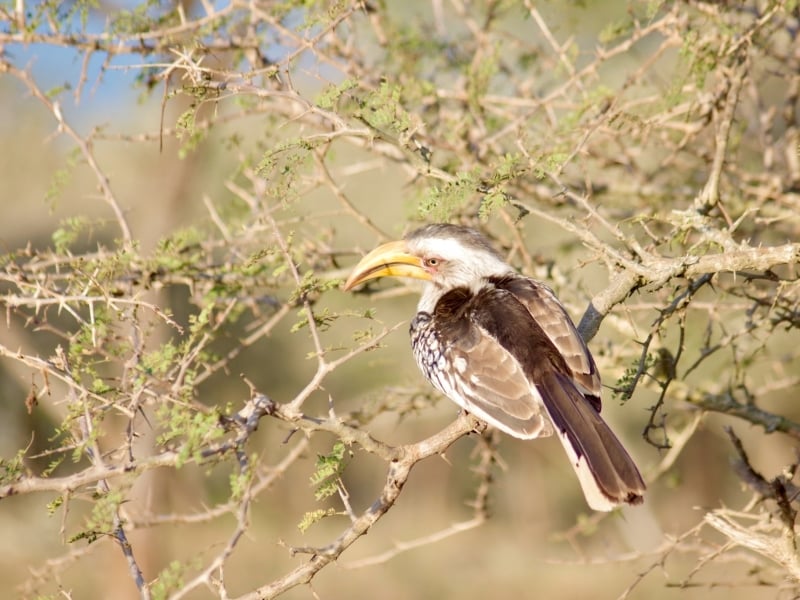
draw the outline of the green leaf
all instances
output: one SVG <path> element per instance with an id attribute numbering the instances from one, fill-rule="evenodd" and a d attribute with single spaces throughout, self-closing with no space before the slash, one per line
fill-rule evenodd
<path id="1" fill-rule="evenodd" d="M 315 499 L 320 500 L 335 494 L 340 483 L 340 478 L 346 466 L 346 460 L 351 454 L 347 449 L 346 445 L 341 441 L 337 441 L 334 445 L 330 453 L 326 455 L 319 455 L 316 462 L 316 469 L 310 478 L 310 482 L 315 488 Z"/>
<path id="2" fill-rule="evenodd" d="M 313 525 L 326 517 L 331 516 L 336 514 L 336 510 L 332 508 L 328 508 L 326 509 L 322 509 L 306 512 L 297 527 L 303 534 Z"/>

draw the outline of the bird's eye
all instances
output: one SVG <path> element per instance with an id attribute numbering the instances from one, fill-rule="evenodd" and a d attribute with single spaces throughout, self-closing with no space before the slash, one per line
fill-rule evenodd
<path id="1" fill-rule="evenodd" d="M 442 259 L 434 257 L 429 257 L 424 260 L 424 263 L 426 267 L 436 267 L 440 265 L 443 261 Z"/>

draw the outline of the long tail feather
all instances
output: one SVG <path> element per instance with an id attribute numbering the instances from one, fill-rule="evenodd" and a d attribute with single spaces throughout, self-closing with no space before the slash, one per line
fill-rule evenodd
<path id="1" fill-rule="evenodd" d="M 609 511 L 622 503 L 641 504 L 646 486 L 633 460 L 598 412 L 583 396 L 570 379 L 554 372 L 544 375 L 540 388 L 545 407 L 578 477 L 588 504 L 595 510 Z"/>

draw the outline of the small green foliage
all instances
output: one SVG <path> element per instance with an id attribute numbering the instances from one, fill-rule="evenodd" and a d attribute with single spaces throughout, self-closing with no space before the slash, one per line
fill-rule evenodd
<path id="1" fill-rule="evenodd" d="M 202 127 L 197 127 L 196 119 L 197 109 L 195 105 L 193 105 L 181 114 L 176 123 L 175 129 L 177 135 L 181 138 L 182 142 L 178 155 L 183 160 L 188 154 L 197 148 L 201 141 L 205 139 L 207 133 L 207 129 Z"/>
<path id="2" fill-rule="evenodd" d="M 330 311 L 326 306 L 320 311 L 313 311 L 314 322 L 319 331 L 326 331 L 339 317 L 339 315 Z M 289 332 L 294 333 L 308 326 L 308 311 L 304 308 L 298 311 L 299 318 L 297 322 L 292 325 Z"/>
<path id="3" fill-rule="evenodd" d="M 277 279 L 287 271 L 289 267 L 288 263 L 282 263 L 273 269 L 272 274 L 271 273 L 272 278 Z"/>
<path id="4" fill-rule="evenodd" d="M 479 184 L 479 178 L 476 170 L 470 172 L 458 174 L 455 180 L 442 186 L 433 186 L 427 189 L 423 198 L 419 203 L 418 210 L 421 217 L 428 218 L 439 221 L 448 221 L 454 213 L 461 209 L 474 194 Z"/>
<path id="5" fill-rule="evenodd" d="M 683 44 L 679 52 L 679 56 L 683 67 L 677 71 L 687 74 L 677 80 L 674 84 L 682 86 L 689 77 L 693 78 L 697 89 L 705 88 L 707 76 L 716 69 L 720 60 L 719 49 L 727 45 L 725 39 L 715 38 L 713 43 L 707 42 L 698 31 L 689 30 L 683 38 Z M 728 35 L 734 35 L 730 31 Z"/>
<path id="6" fill-rule="evenodd" d="M 404 107 L 402 101 L 402 88 L 397 85 L 393 85 L 386 81 L 383 81 L 376 92 L 368 94 L 361 102 L 361 109 L 358 114 L 365 122 L 376 129 L 399 135 L 409 130 L 412 123 L 411 117 Z"/>
<path id="7" fill-rule="evenodd" d="M 538 154 L 531 162 L 531 175 L 538 179 L 545 179 L 550 172 L 559 172 L 563 166 L 568 157 L 568 153 L 557 151 L 549 151 Z"/>
<path id="8" fill-rule="evenodd" d="M 519 153 L 507 153 L 501 157 L 499 163 L 494 168 L 488 180 L 483 186 L 486 191 L 479 208 L 479 217 L 486 221 L 495 210 L 507 204 L 509 199 L 506 189 L 508 184 L 525 173 L 527 169 L 524 157 Z"/>
<path id="9" fill-rule="evenodd" d="M 164 376 L 174 364 L 179 357 L 179 353 L 178 348 L 169 340 L 161 344 L 159 348 L 151 352 L 145 353 L 142 357 L 140 365 L 147 375 Z"/>
<path id="10" fill-rule="evenodd" d="M 70 10 L 79 16 L 80 25 L 82 30 L 86 29 L 89 18 L 90 12 L 101 7 L 99 0 L 76 0 Z"/>
<path id="11" fill-rule="evenodd" d="M 324 518 L 336 514 L 336 510 L 332 508 L 325 509 L 322 509 L 306 512 L 297 527 L 303 534 L 310 527 Z"/>
<path id="12" fill-rule="evenodd" d="M 505 153 L 488 171 L 488 175 L 482 176 L 478 169 L 458 174 L 456 179 L 440 187 L 435 186 L 427 189 L 423 198 L 419 203 L 418 210 L 421 217 L 444 221 L 448 220 L 459 211 L 478 193 L 482 194 L 478 211 L 481 218 L 485 220 L 497 209 L 507 204 L 509 198 L 506 190 L 509 184 L 528 172 L 527 160 L 519 153 Z"/>
<path id="13" fill-rule="evenodd" d="M 354 343 L 359 344 L 364 342 L 374 337 L 374 332 L 371 327 L 363 330 L 355 330 L 352 335 L 352 339 Z"/>
<path id="14" fill-rule="evenodd" d="M 148 266 L 154 271 L 163 270 L 171 272 L 187 269 L 193 269 L 200 263 L 203 256 L 202 242 L 206 240 L 207 234 L 197 227 L 187 227 L 178 230 L 166 237 L 160 240 L 153 256 L 152 263 Z"/>
<path id="15" fill-rule="evenodd" d="M 614 387 L 614 397 L 624 403 L 631 398 L 642 372 L 647 371 L 656 361 L 656 357 L 652 354 L 648 353 L 645 358 L 643 367 L 640 371 L 640 360 L 638 357 L 634 363 L 627 367 L 624 373 L 617 381 Z"/>
<path id="16" fill-rule="evenodd" d="M 301 174 L 308 170 L 313 161 L 313 154 L 309 151 L 328 143 L 322 136 L 311 140 L 304 138 L 298 138 L 280 143 L 264 154 L 256 167 L 256 172 L 268 183 L 264 191 L 267 198 L 279 201 L 284 207 L 298 199 L 299 195 L 297 182 Z"/>
<path id="17" fill-rule="evenodd" d="M 207 327 L 210 322 L 214 309 L 213 305 L 209 304 L 202 307 L 199 313 L 189 315 L 190 332 L 195 336 L 203 331 Z"/>
<path id="18" fill-rule="evenodd" d="M 71 86 L 69 83 L 67 83 L 49 89 L 45 92 L 45 96 L 49 99 L 54 100 L 56 99 L 63 93 L 71 90 Z"/>
<path id="19" fill-rule="evenodd" d="M 46 505 L 46 508 L 49 516 L 51 516 L 63 505 L 64 501 L 64 497 L 60 495 L 56 497 Z"/>
<path id="20" fill-rule="evenodd" d="M 316 470 L 310 479 L 312 486 L 316 487 L 315 493 L 315 497 L 318 501 L 335 494 L 340 484 L 340 477 L 346 466 L 346 457 L 351 457 L 351 452 L 347 450 L 346 445 L 341 441 L 337 441 L 334 445 L 331 452 L 326 455 L 319 455 L 316 464 Z"/>
<path id="21" fill-rule="evenodd" d="M 333 108 L 338 102 L 341 97 L 347 92 L 359 86 L 357 80 L 348 78 L 337 85 L 328 85 L 325 89 L 316 99 L 316 103 L 319 107 L 327 110 Z"/>
<path id="22" fill-rule="evenodd" d="M 98 394 L 111 392 L 112 388 L 105 377 L 101 373 L 109 355 L 122 355 L 129 346 L 129 341 L 115 335 L 113 326 L 116 321 L 116 316 L 113 311 L 109 311 L 104 303 L 94 302 L 90 319 L 83 323 L 74 335 L 69 346 L 68 357 L 70 368 L 74 376 L 79 376 L 81 380 L 87 382 L 87 388 Z M 76 405 L 75 407 L 80 413 L 82 409 Z"/>
<path id="23" fill-rule="evenodd" d="M 157 414 L 159 422 L 164 429 L 158 437 L 158 444 L 163 445 L 170 443 L 180 443 L 178 459 L 175 466 L 179 468 L 188 460 L 192 459 L 196 462 L 200 462 L 202 449 L 211 442 L 220 438 L 225 433 L 219 425 L 219 415 L 215 412 L 201 412 L 191 405 L 178 402 L 166 402 L 159 407 Z"/>
<path id="24" fill-rule="evenodd" d="M 82 362 L 80 355 L 88 356 L 103 345 L 105 341 L 108 337 L 112 326 L 111 323 L 113 316 L 108 313 L 104 304 L 94 303 L 94 307 L 91 319 L 81 327 L 70 346 L 70 361 L 79 364 Z"/>
<path id="25" fill-rule="evenodd" d="M 254 277 L 264 272 L 267 263 L 271 262 L 276 253 L 276 247 L 264 248 L 250 255 L 245 263 L 238 266 L 238 273 L 246 277 Z"/>
<path id="26" fill-rule="evenodd" d="M 498 189 L 493 189 L 482 198 L 479 210 L 479 216 L 481 220 L 486 221 L 489 217 L 496 209 L 500 208 L 508 203 L 508 198 L 506 194 Z"/>
<path id="27" fill-rule="evenodd" d="M 63 454 L 50 461 L 48 465 L 42 472 L 40 475 L 42 477 L 48 477 L 62 464 L 66 457 Z"/>
<path id="28" fill-rule="evenodd" d="M 546 155 L 544 165 L 546 170 L 552 172 L 556 172 L 560 171 L 568 157 L 568 154 L 564 152 L 553 152 Z"/>
<path id="29" fill-rule="evenodd" d="M 107 384 L 104 380 L 96 376 L 92 381 L 90 388 L 92 392 L 99 395 L 104 394 L 111 391 L 113 388 Z"/>
<path id="30" fill-rule="evenodd" d="M 525 159 L 521 153 L 507 153 L 500 157 L 500 162 L 494 167 L 494 171 L 492 177 L 492 183 L 506 182 L 514 180 L 525 172 Z"/>
<path id="31" fill-rule="evenodd" d="M 173 25 L 179 23 L 179 17 L 176 10 L 164 10 L 164 4 L 158 0 L 148 0 L 144 2 L 132 4 L 133 8 L 129 10 L 122 9 L 113 12 L 115 16 L 110 26 L 111 32 L 120 35 L 128 35 L 148 32 L 158 28 Z M 159 8 L 162 14 L 158 13 Z"/>
<path id="32" fill-rule="evenodd" d="M 114 531 L 118 508 L 124 499 L 122 490 L 116 489 L 104 494 L 96 494 L 95 501 L 91 513 L 86 520 L 82 531 L 72 536 L 68 539 L 68 543 L 73 543 L 80 540 L 85 540 L 91 544 L 102 536 L 110 534 Z"/>
<path id="33" fill-rule="evenodd" d="M 25 449 L 19 449 L 13 458 L 9 459 L 0 458 L 0 484 L 5 485 L 21 480 L 25 472 L 24 463 Z"/>
<path id="34" fill-rule="evenodd" d="M 498 50 L 495 48 L 491 54 L 487 56 L 483 56 L 481 60 L 471 62 L 469 69 L 467 81 L 467 88 L 468 100 L 473 109 L 477 112 L 481 112 L 481 101 L 483 96 L 489 91 L 490 85 L 492 80 L 499 70 L 498 59 Z"/>
<path id="35" fill-rule="evenodd" d="M 70 247 L 89 232 L 94 224 L 89 218 L 81 216 L 75 216 L 62 220 L 59 228 L 54 231 L 51 236 L 54 244 L 56 253 L 60 254 L 64 254 L 68 253 Z"/>
<path id="36" fill-rule="evenodd" d="M 71 455 L 72 463 L 77 464 L 85 457 L 85 452 L 84 452 L 88 442 L 84 442 L 76 445 L 73 449 Z"/>
<path id="37" fill-rule="evenodd" d="M 170 597 L 171 593 L 181 588 L 185 585 L 185 575 L 190 572 L 199 569 L 202 563 L 200 558 L 194 558 L 184 563 L 177 560 L 174 560 L 158 574 L 154 581 L 150 586 L 150 591 L 152 600 L 165 600 Z"/>
<path id="38" fill-rule="evenodd" d="M 249 488 L 253 480 L 252 469 L 247 469 L 242 471 L 231 473 L 229 479 L 231 491 L 231 501 L 235 501 L 237 502 L 242 499 Z M 257 460 L 257 454 L 253 454 L 249 456 L 249 464 L 254 464 Z"/>
<path id="39" fill-rule="evenodd" d="M 619 40 L 630 35 L 634 28 L 634 21 L 628 16 L 621 20 L 608 22 L 598 35 L 598 40 L 600 44 L 607 45 Z"/>
<path id="40" fill-rule="evenodd" d="M 315 275 L 313 271 L 306 271 L 303 275 L 301 282 L 293 291 L 288 300 L 291 304 L 308 297 L 312 292 L 319 293 L 323 293 L 332 289 L 338 288 L 342 283 L 342 279 L 321 279 Z"/>

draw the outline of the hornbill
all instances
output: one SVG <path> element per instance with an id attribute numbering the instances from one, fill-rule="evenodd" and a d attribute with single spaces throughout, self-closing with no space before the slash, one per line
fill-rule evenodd
<path id="1" fill-rule="evenodd" d="M 426 281 L 410 331 L 413 353 L 421 370 L 435 388 L 468 412 L 516 438 L 531 439 L 556 432 L 576 472 L 589 507 L 606 512 L 623 503 L 640 504 L 646 486 L 631 456 L 601 417 L 601 381 L 595 362 L 564 308 L 550 288 L 540 282 L 517 273 L 477 230 L 450 224 L 432 224 L 413 231 L 402 240 L 384 244 L 367 254 L 357 265 L 343 287 L 346 291 L 368 280 L 384 276 L 417 278 Z"/>

